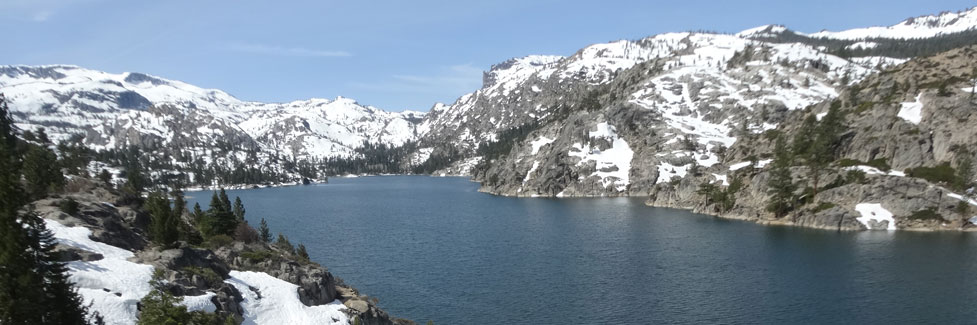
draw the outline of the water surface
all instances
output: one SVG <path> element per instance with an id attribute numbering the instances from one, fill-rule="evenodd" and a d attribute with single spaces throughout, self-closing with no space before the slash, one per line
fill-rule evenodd
<path id="1" fill-rule="evenodd" d="M 977 323 L 977 233 L 856 232 L 852 233 L 765 226 L 695 214 L 679 210 L 647 207 L 637 198 L 536 199 L 499 197 L 477 192 L 478 185 L 463 178 L 435 178 L 420 176 L 333 178 L 329 184 L 277 188 L 227 191 L 243 200 L 252 226 L 264 216 L 273 232 L 286 234 L 294 244 L 305 243 L 312 258 L 364 293 L 379 298 L 381 307 L 395 316 L 439 324 L 534 324 L 757 323 Z M 210 192 L 194 192 L 190 201 L 207 208 Z"/>

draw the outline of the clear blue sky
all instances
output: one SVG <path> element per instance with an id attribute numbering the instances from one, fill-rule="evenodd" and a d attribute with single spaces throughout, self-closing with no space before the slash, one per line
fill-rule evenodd
<path id="1" fill-rule="evenodd" d="M 783 24 L 800 31 L 836 30 L 874 25 L 890 25 L 912 16 L 965 9 L 977 5 L 975 1 L 872 0 L 868 1 L 832 0 L 804 1 L 765 0 L 735 1 L 558 1 L 554 0 L 418 1 L 227 1 L 205 0 L 126 1 L 114 0 L 0 0 L 0 29 L 4 36 L 0 52 L 0 64 L 73 64 L 114 73 L 137 71 L 226 91 L 241 99 L 278 102 L 317 97 L 351 97 L 362 103 L 396 111 L 411 109 L 427 111 L 434 102 L 450 102 L 481 85 L 481 71 L 508 58 L 533 54 L 569 55 L 589 44 L 622 39 L 635 39 L 659 33 L 702 29 L 731 32 L 770 23 Z"/>

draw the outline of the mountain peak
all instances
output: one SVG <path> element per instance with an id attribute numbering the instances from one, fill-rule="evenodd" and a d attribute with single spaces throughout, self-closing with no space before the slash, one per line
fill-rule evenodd
<path id="1" fill-rule="evenodd" d="M 771 24 L 769 25 L 764 25 L 744 30 L 736 34 L 736 36 L 746 38 L 756 38 L 771 37 L 775 37 L 789 30 L 783 25 Z"/>
<path id="2" fill-rule="evenodd" d="M 977 29 L 977 6 L 966 10 L 955 12 L 943 12 L 938 14 L 913 17 L 891 26 L 880 26 L 851 29 L 837 32 L 823 31 L 806 35 L 815 38 L 827 38 L 853 40 L 872 38 L 913 39 L 925 38 L 973 30 Z"/>

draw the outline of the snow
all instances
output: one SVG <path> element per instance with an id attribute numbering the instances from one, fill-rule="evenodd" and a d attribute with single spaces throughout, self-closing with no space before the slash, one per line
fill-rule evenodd
<path id="1" fill-rule="evenodd" d="M 916 98 L 914 102 L 905 102 L 901 103 L 901 107 L 897 115 L 899 117 L 909 122 L 917 125 L 921 122 L 923 105 L 922 100 L 922 92 Z"/>
<path id="2" fill-rule="evenodd" d="M 687 175 L 688 171 L 689 165 L 678 166 L 672 165 L 666 162 L 661 162 L 658 167 L 658 171 L 659 175 L 656 184 L 666 183 L 671 181 L 674 177 L 683 178 Z"/>
<path id="3" fill-rule="evenodd" d="M 745 38 L 758 37 L 775 37 L 780 34 L 786 31 L 788 29 L 784 26 L 780 25 L 764 25 L 757 27 L 748 29 L 740 32 L 736 34 L 736 36 Z"/>
<path id="4" fill-rule="evenodd" d="M 856 42 L 846 47 L 849 49 L 871 49 L 876 47 L 880 44 L 873 42 L 866 42 L 862 41 L 864 42 Z"/>
<path id="5" fill-rule="evenodd" d="M 977 200 L 971 199 L 972 198 L 967 198 L 959 194 L 953 193 L 948 193 L 947 196 L 966 202 L 971 205 L 977 206 Z"/>
<path id="6" fill-rule="evenodd" d="M 729 168 L 730 171 L 735 171 L 751 165 L 752 165 L 752 162 L 748 161 L 744 162 L 742 162 L 730 165 Z"/>
<path id="7" fill-rule="evenodd" d="M 434 149 L 435 148 L 429 147 L 424 148 L 420 148 L 411 156 L 410 160 L 412 165 L 416 166 L 421 164 L 428 160 Z"/>
<path id="8" fill-rule="evenodd" d="M 825 31 L 809 34 L 810 37 L 855 40 L 870 38 L 912 39 L 925 38 L 970 30 L 977 28 L 977 7 L 958 13 L 949 12 L 938 15 L 932 15 L 912 18 L 892 26 L 883 27 L 879 26 L 875 27 L 859 28 L 836 32 Z"/>
<path id="9" fill-rule="evenodd" d="M 70 275 L 69 279 L 74 282 L 86 305 L 91 303 L 93 309 L 103 316 L 108 324 L 132 324 L 136 323 L 138 301 L 153 289 L 149 284 L 154 268 L 149 265 L 130 262 L 126 260 L 134 256 L 132 252 L 89 239 L 91 231 L 84 227 L 67 227 L 54 220 L 45 219 L 46 225 L 53 233 L 58 243 L 103 255 L 103 259 L 91 262 L 73 261 L 68 263 Z"/>
<path id="10" fill-rule="evenodd" d="M 240 304 L 244 312 L 244 324 L 349 324 L 350 320 L 343 310 L 347 308 L 338 300 L 328 304 L 315 306 L 305 306 L 299 299 L 297 291 L 298 286 L 272 276 L 264 272 L 238 271 L 230 271 L 230 279 L 224 281 L 232 285 L 241 293 L 243 300 Z"/>
<path id="11" fill-rule="evenodd" d="M 714 172 L 712 175 L 716 178 L 716 182 L 722 182 L 720 183 L 724 186 L 728 186 L 731 184 L 729 184 L 727 175 L 715 174 Z"/>
<path id="12" fill-rule="evenodd" d="M 844 168 L 846 170 L 859 170 L 865 172 L 866 174 L 881 175 L 896 176 L 901 177 L 905 177 L 906 175 L 904 172 L 892 170 L 888 172 L 882 171 L 874 167 L 862 165 L 852 166 Z"/>
<path id="13" fill-rule="evenodd" d="M 184 296 L 180 304 L 181 304 L 187 307 L 188 311 L 202 311 L 212 313 L 217 310 L 217 306 L 212 302 L 212 298 L 216 297 L 216 293 L 207 291 L 205 294 L 197 296 Z"/>
<path id="14" fill-rule="evenodd" d="M 535 155 L 538 153 L 540 148 L 544 146 L 554 142 L 556 140 L 545 137 L 540 136 L 540 138 L 536 140 L 531 142 L 532 150 L 531 155 Z"/>
<path id="15" fill-rule="evenodd" d="M 618 136 L 614 127 L 604 123 L 600 123 L 596 126 L 596 130 L 589 133 L 592 138 L 598 138 L 611 141 L 611 147 L 602 151 L 596 147 L 592 147 L 588 144 L 575 143 L 567 155 L 580 158 L 576 166 L 580 166 L 586 162 L 595 161 L 597 170 L 590 175 L 600 177 L 603 187 L 613 186 L 619 192 L 625 191 L 630 182 L 631 161 L 634 153 L 627 142 Z"/>
<path id="16" fill-rule="evenodd" d="M 134 73 L 115 74 L 69 66 L 41 66 L 0 66 L 0 86 L 8 98 L 11 110 L 18 119 L 17 123 L 30 130 L 47 123 L 50 136 L 56 141 L 77 133 L 85 134 L 92 128 L 105 137 L 100 138 L 89 137 L 89 146 L 95 149 L 113 148 L 122 144 L 114 142 L 119 134 L 128 134 L 129 129 L 144 134 L 162 137 L 162 144 L 166 146 L 187 122 L 197 124 L 187 135 L 195 138 L 195 143 L 215 143 L 222 137 L 247 135 L 258 142 L 261 159 L 265 160 L 275 152 L 300 158 L 350 156 L 365 142 L 398 145 L 417 139 L 414 122 L 426 114 L 414 111 L 390 112 L 359 104 L 355 100 L 339 97 L 333 100 L 316 98 L 286 103 L 266 103 L 241 101 L 222 91 L 197 87 L 182 82 Z M 166 106 L 179 111 L 185 118 L 145 110 L 145 105 Z M 36 73 L 39 69 L 48 74 L 61 77 L 41 77 Z M 139 106 L 131 105 L 134 100 Z"/>
<path id="17" fill-rule="evenodd" d="M 861 217 L 855 218 L 861 223 L 871 230 L 874 230 L 868 222 L 873 220 L 877 222 L 888 221 L 888 224 L 886 230 L 897 230 L 892 213 L 882 207 L 882 205 L 878 203 L 860 203 L 855 206 L 855 210 L 861 214 Z"/>
<path id="18" fill-rule="evenodd" d="M 764 160 L 761 160 L 757 162 L 757 168 L 763 168 L 773 161 L 771 160 L 773 159 L 768 159 Z"/>

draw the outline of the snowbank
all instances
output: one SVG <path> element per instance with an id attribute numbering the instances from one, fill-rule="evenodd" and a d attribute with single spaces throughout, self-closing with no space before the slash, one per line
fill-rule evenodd
<path id="1" fill-rule="evenodd" d="M 85 304 L 91 303 L 93 309 L 103 316 L 107 324 L 134 324 L 137 319 L 137 302 L 153 289 L 149 284 L 154 268 L 148 265 L 129 262 L 127 259 L 135 255 L 131 252 L 117 247 L 94 241 L 89 238 L 91 231 L 84 227 L 67 227 L 54 220 L 45 219 L 47 226 L 53 233 L 58 243 L 103 255 L 103 259 L 91 262 L 79 261 L 69 262 L 70 280 L 76 284 Z"/>
<path id="2" fill-rule="evenodd" d="M 897 115 L 899 117 L 909 122 L 917 125 L 921 122 L 923 105 L 921 101 L 922 92 L 916 98 L 914 102 L 905 102 L 901 103 L 901 107 Z"/>
<path id="3" fill-rule="evenodd" d="M 874 230 L 868 221 L 873 221 L 877 222 L 888 221 L 888 225 L 886 230 L 896 230 L 895 221 L 893 217 L 893 214 L 884 208 L 878 203 L 860 203 L 856 205 L 855 210 L 861 214 L 861 217 L 857 218 L 856 219 L 870 230 Z"/>
<path id="4" fill-rule="evenodd" d="M 862 165 L 858 165 L 856 166 L 852 166 L 844 168 L 846 170 L 859 170 L 865 172 L 866 174 L 883 175 L 904 177 L 907 175 L 903 172 L 891 170 L 887 172 L 882 171 L 874 167 Z"/>
<path id="5" fill-rule="evenodd" d="M 346 307 L 337 300 L 329 304 L 309 307 L 304 305 L 299 299 L 297 292 L 298 287 L 295 285 L 262 272 L 252 272 L 230 271 L 230 279 L 224 280 L 241 292 L 243 299 L 241 306 L 244 311 L 244 324 L 349 324 L 349 317 L 342 311 Z"/>

